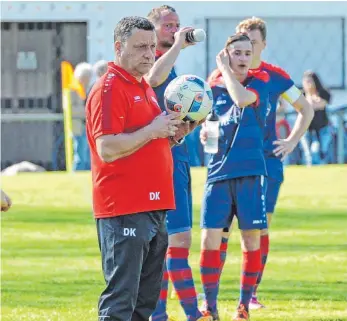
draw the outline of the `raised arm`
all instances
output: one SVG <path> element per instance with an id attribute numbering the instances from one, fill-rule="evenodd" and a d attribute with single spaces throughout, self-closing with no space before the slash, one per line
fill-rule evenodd
<path id="1" fill-rule="evenodd" d="M 222 74 L 228 92 L 232 99 L 238 107 L 243 108 L 249 106 L 257 101 L 257 95 L 252 91 L 246 89 L 237 79 L 233 73 L 230 67 L 229 62 L 229 56 L 227 50 L 223 49 L 216 57 L 217 65 Z"/>
<path id="2" fill-rule="evenodd" d="M 188 32 L 194 29 L 190 27 L 186 27 L 181 29 L 175 33 L 175 41 L 172 47 L 157 60 L 153 66 L 150 71 L 145 77 L 147 81 L 151 87 L 157 87 L 163 83 L 167 79 L 169 74 L 173 67 L 182 48 L 183 48 L 187 45 L 185 39 L 187 31 Z"/>

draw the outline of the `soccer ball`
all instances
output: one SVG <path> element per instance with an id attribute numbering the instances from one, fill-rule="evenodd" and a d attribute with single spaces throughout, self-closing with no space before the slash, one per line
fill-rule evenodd
<path id="1" fill-rule="evenodd" d="M 206 82 L 200 77 L 193 75 L 182 75 L 171 81 L 167 87 L 164 94 L 164 102 L 167 109 L 181 113 L 181 119 L 185 121 L 199 121 L 203 119 L 208 115 L 212 108 L 213 102 L 213 97 L 211 89 L 207 82 Z"/>

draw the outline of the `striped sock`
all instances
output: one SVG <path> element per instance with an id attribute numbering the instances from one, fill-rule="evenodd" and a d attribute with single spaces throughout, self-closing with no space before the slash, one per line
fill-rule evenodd
<path id="1" fill-rule="evenodd" d="M 220 247 L 220 262 L 219 277 L 219 281 L 223 270 L 223 269 L 226 259 L 227 254 L 228 242 L 228 238 L 226 238 L 222 237 L 222 239 Z M 209 307 L 207 302 L 205 299 L 205 306 L 207 310 L 211 310 L 211 307 Z M 217 300 L 218 298 L 218 297 L 220 281 L 218 282 L 217 291 Z"/>
<path id="2" fill-rule="evenodd" d="M 226 260 L 227 253 L 228 243 L 228 238 L 222 237 L 222 239 L 220 247 L 220 258 L 221 262 L 220 267 L 220 273 L 219 271 L 220 277 Z"/>
<path id="3" fill-rule="evenodd" d="M 192 275 L 191 269 L 188 263 L 189 249 L 185 248 L 169 247 L 167 253 L 167 262 L 168 272 L 178 297 L 181 305 L 187 317 L 187 321 L 194 321 L 203 316 L 202 315 L 198 308 L 197 296 Z"/>
<path id="4" fill-rule="evenodd" d="M 167 299 L 168 293 L 168 277 L 169 277 L 166 265 L 166 263 L 164 263 L 164 267 L 163 278 L 162 277 L 160 296 L 155 310 L 152 315 L 152 321 L 165 321 L 169 318 L 166 312 Z"/>
<path id="5" fill-rule="evenodd" d="M 261 238 L 261 243 L 260 247 L 261 253 L 261 267 L 260 271 L 258 275 L 257 281 L 255 287 L 254 286 L 253 296 L 256 296 L 256 293 L 259 285 L 262 279 L 262 277 L 267 260 L 268 255 L 269 251 L 269 235 L 262 235 Z"/>
<path id="6" fill-rule="evenodd" d="M 205 295 L 206 303 L 209 311 L 213 313 L 217 313 L 217 302 L 218 288 L 220 275 L 219 273 L 221 265 L 221 255 L 220 250 L 202 250 L 200 260 L 200 267 L 201 279 Z"/>
<path id="7" fill-rule="evenodd" d="M 248 311 L 249 304 L 253 291 L 255 285 L 257 280 L 258 274 L 261 268 L 261 253 L 259 248 L 258 250 L 254 251 L 243 252 L 243 262 L 241 278 L 240 293 L 240 299 L 239 304 L 243 304 Z"/>

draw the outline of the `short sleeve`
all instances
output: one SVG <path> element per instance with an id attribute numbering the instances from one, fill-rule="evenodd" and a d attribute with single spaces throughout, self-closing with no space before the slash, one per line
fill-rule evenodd
<path id="1" fill-rule="evenodd" d="M 293 86 L 294 86 L 294 82 L 290 77 L 290 76 L 283 71 L 282 73 L 278 73 L 272 80 L 271 78 L 271 84 L 274 92 L 278 93 L 279 95 L 285 92 Z"/>
<path id="2" fill-rule="evenodd" d="M 119 88 L 118 84 L 114 82 L 111 84 L 106 82 L 93 93 L 92 92 L 88 100 L 87 107 L 90 110 L 89 119 L 87 114 L 87 120 L 90 124 L 91 133 L 94 139 L 95 139 L 103 135 L 118 134 L 124 132 L 124 131 L 128 109 L 130 106 L 129 101 L 125 92 Z"/>
<path id="3" fill-rule="evenodd" d="M 265 69 L 268 73 L 270 76 L 270 89 L 269 87 L 270 96 L 273 96 L 278 97 L 294 86 L 294 82 L 286 71 L 279 67 L 274 65 L 269 64 L 265 64 Z"/>
<path id="4" fill-rule="evenodd" d="M 282 98 L 288 102 L 288 103 L 293 104 L 297 101 L 302 94 L 302 92 L 294 85 L 293 85 L 283 93 L 281 95 Z"/>

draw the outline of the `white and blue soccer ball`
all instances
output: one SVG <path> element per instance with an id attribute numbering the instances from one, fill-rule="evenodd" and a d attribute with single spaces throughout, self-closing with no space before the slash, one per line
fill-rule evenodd
<path id="1" fill-rule="evenodd" d="M 203 79 L 194 75 L 182 75 L 171 81 L 167 87 L 164 94 L 164 102 L 167 109 L 181 113 L 181 118 L 185 121 L 199 121 L 205 118 L 211 111 L 213 103 L 213 97 L 211 89 L 207 82 Z"/>

